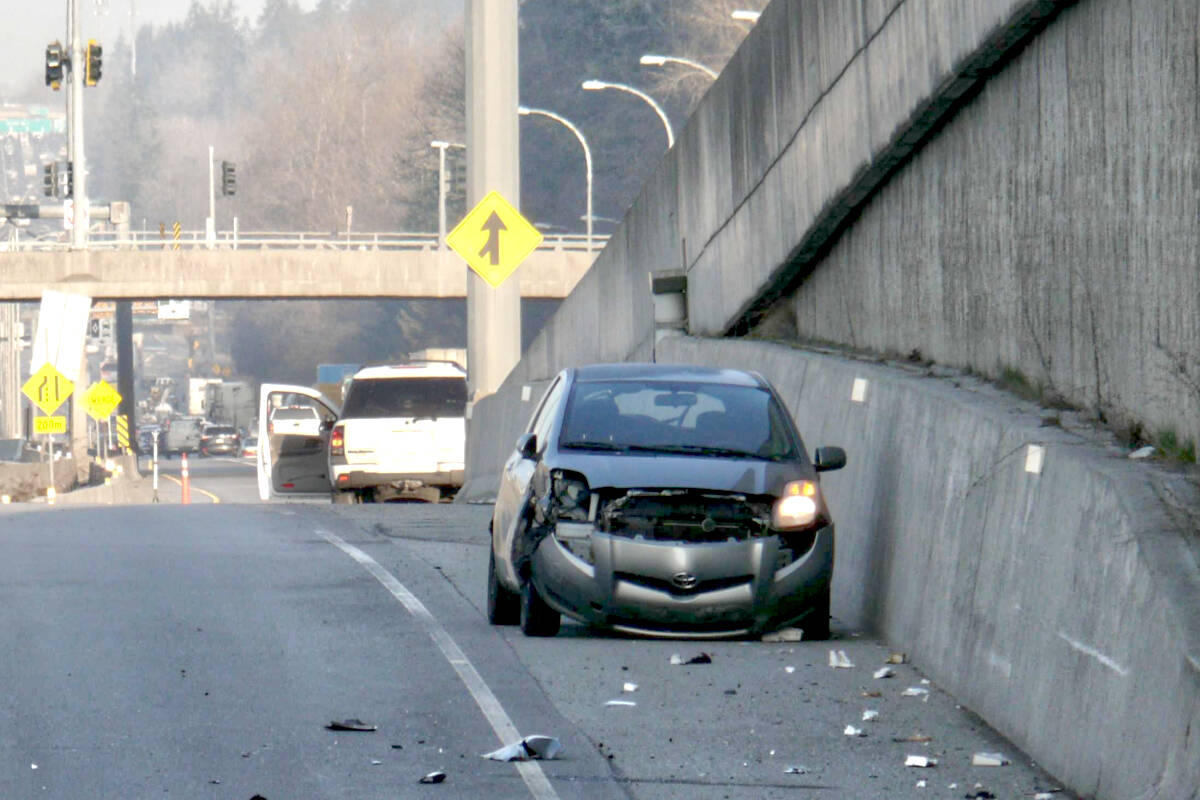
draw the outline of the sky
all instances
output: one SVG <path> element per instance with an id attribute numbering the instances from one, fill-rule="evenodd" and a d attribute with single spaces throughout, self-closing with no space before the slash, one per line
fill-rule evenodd
<path id="1" fill-rule="evenodd" d="M 55 40 L 66 42 L 66 18 L 67 0 L 50 0 L 41 3 L 34 0 L 0 0 L 0 97 L 13 100 L 13 94 L 29 87 L 32 81 L 41 86 L 44 78 L 44 54 L 46 45 Z M 160 25 L 184 18 L 192 0 L 76 0 L 83 14 L 83 39 L 94 38 L 103 45 L 115 45 L 119 38 L 131 39 L 131 8 L 136 14 L 137 25 Z M 265 0 L 233 0 L 239 15 L 250 20 L 257 19 Z M 315 0 L 301 0 L 300 6 L 306 10 L 315 6 Z M 46 89 L 47 96 L 43 100 L 51 100 L 50 90 Z"/>

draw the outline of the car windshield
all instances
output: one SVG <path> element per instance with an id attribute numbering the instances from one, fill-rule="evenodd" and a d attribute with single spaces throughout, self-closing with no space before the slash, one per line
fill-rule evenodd
<path id="1" fill-rule="evenodd" d="M 398 417 L 431 418 L 464 416 L 467 396 L 465 379 L 450 377 L 411 377 L 413 378 L 359 379 L 352 382 L 341 413 L 344 418 L 375 418 Z"/>
<path id="2" fill-rule="evenodd" d="M 784 412 L 769 392 L 758 387 L 698 382 L 627 381 L 579 381 L 573 390 L 565 416 L 560 447 L 608 451 L 655 452 L 705 456 L 748 457 L 787 461 L 798 455 Z"/>

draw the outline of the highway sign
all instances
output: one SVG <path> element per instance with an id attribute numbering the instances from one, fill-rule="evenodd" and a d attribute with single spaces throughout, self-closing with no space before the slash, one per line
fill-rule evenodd
<path id="1" fill-rule="evenodd" d="M 67 421 L 65 416 L 36 416 L 34 419 L 34 434 L 65 434 L 67 431 Z"/>
<path id="2" fill-rule="evenodd" d="M 107 419 L 117 407 L 121 401 L 122 397 L 110 384 L 101 380 L 91 385 L 84 396 L 87 413 L 98 422 Z"/>
<path id="3" fill-rule="evenodd" d="M 468 265 L 493 287 L 499 287 L 542 241 L 542 234 L 497 192 L 493 191 L 483 198 L 477 206 L 471 210 L 446 238 L 446 243 L 467 261 Z"/>
<path id="4" fill-rule="evenodd" d="M 48 416 L 53 414 L 70 396 L 74 388 L 74 384 L 51 365 L 48 361 L 23 385 L 22 391 L 30 400 Z"/>

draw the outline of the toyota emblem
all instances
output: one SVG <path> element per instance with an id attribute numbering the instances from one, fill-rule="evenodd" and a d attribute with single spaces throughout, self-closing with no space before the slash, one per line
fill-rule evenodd
<path id="1" fill-rule="evenodd" d="M 695 575 L 685 572 L 680 572 L 672 576 L 671 583 L 678 588 L 686 590 L 694 588 L 698 583 L 698 579 Z"/>

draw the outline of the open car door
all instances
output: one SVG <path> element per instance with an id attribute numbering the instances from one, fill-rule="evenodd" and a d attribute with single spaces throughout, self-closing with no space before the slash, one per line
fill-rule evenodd
<path id="1" fill-rule="evenodd" d="M 305 494 L 328 494 L 330 490 L 327 448 L 329 433 L 339 415 L 339 407 L 318 391 L 309 387 L 279 384 L 262 384 L 260 391 L 258 414 L 258 449 L 256 458 L 260 499 L 265 500 L 282 495 Z M 297 424 L 296 419 L 305 417 L 309 408 L 313 413 L 313 425 Z M 289 409 L 281 418 L 279 426 L 271 418 L 278 409 Z M 281 424 L 284 416 L 288 417 L 288 424 Z"/>

